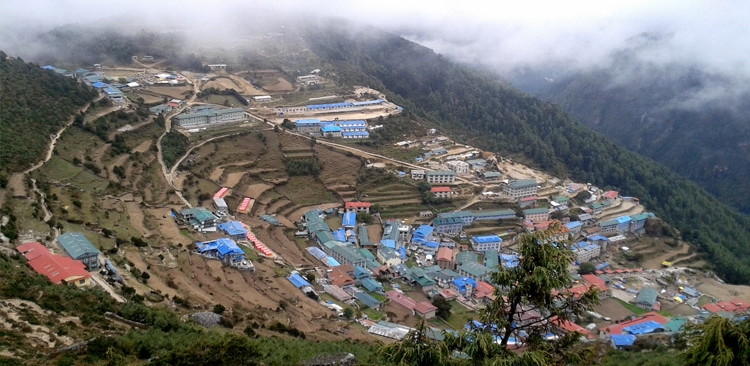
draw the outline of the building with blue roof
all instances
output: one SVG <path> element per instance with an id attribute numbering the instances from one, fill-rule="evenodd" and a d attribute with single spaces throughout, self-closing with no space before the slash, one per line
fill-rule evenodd
<path id="1" fill-rule="evenodd" d="M 323 261 L 325 261 L 327 254 L 317 247 L 307 247 L 306 249 L 309 254 L 310 254 L 317 259 Z"/>
<path id="2" fill-rule="evenodd" d="M 630 231 L 631 217 L 629 216 L 622 216 L 615 219 L 618 223 L 618 232 L 622 234 L 627 232 Z"/>
<path id="3" fill-rule="evenodd" d="M 360 131 L 356 132 L 341 132 L 341 137 L 345 139 L 365 139 L 369 138 L 369 132 L 365 131 Z"/>
<path id="4" fill-rule="evenodd" d="M 205 242 L 195 242 L 196 252 L 204 256 L 218 259 L 222 261 L 230 263 L 244 260 L 244 251 L 240 248 L 237 245 L 232 239 L 226 238 L 220 238 L 216 240 Z"/>
<path id="5" fill-rule="evenodd" d="M 306 287 L 311 287 L 310 283 L 301 276 L 297 271 L 293 271 L 290 275 L 286 277 L 296 288 L 301 289 L 305 288 Z"/>
<path id="6" fill-rule="evenodd" d="M 569 222 L 564 225 L 570 232 L 573 237 L 574 237 L 578 236 L 581 232 L 582 228 L 582 223 L 579 221 L 572 221 L 570 222 Z"/>
<path id="7" fill-rule="evenodd" d="M 320 129 L 321 135 L 324 137 L 328 138 L 341 137 L 342 130 L 340 127 L 333 125 L 323 125 Z"/>
<path id="8" fill-rule="evenodd" d="M 611 346 L 615 349 L 623 350 L 632 347 L 636 339 L 635 335 L 625 334 L 613 334 L 610 336 Z"/>
<path id="9" fill-rule="evenodd" d="M 333 268 L 341 265 L 337 260 L 332 257 L 329 256 L 325 258 L 325 262 L 327 266 Z"/>
<path id="10" fill-rule="evenodd" d="M 229 222 L 222 223 L 218 225 L 219 230 L 223 231 L 230 237 L 235 240 L 245 240 L 247 236 L 247 231 L 244 227 L 241 222 L 237 221 L 231 221 Z"/>
<path id="11" fill-rule="evenodd" d="M 345 229 L 341 228 L 339 229 L 332 232 L 332 233 L 334 240 L 344 242 L 346 241 L 346 236 Z"/>
<path id="12" fill-rule="evenodd" d="M 356 225 L 356 213 L 352 212 L 345 212 L 342 218 L 342 227 L 349 229 L 353 229 Z"/>
<path id="13" fill-rule="evenodd" d="M 371 278 L 364 278 L 360 283 L 362 286 L 370 292 L 383 292 L 384 288 L 382 284 L 375 280 Z"/>
<path id="14" fill-rule="evenodd" d="M 349 102 L 340 102 L 336 103 L 318 104 L 311 105 L 307 105 L 306 107 L 307 109 L 316 111 L 321 110 L 328 110 L 345 108 L 349 108 L 353 107 L 353 104 Z"/>
<path id="15" fill-rule="evenodd" d="M 396 247 L 396 241 L 390 239 L 380 240 L 380 245 L 383 246 L 393 248 L 395 249 Z"/>
<path id="16" fill-rule="evenodd" d="M 351 105 L 355 107 L 372 106 L 378 105 L 382 105 L 385 101 L 381 99 L 377 99 L 375 100 L 364 101 L 358 102 L 352 102 Z"/>
<path id="17" fill-rule="evenodd" d="M 470 241 L 474 250 L 480 252 L 484 252 L 488 250 L 494 250 L 499 251 L 502 243 L 502 239 L 496 235 L 487 235 L 483 236 L 473 236 Z"/>
<path id="18" fill-rule="evenodd" d="M 321 121 L 317 119 L 299 119 L 295 121 L 295 128 L 297 132 L 304 133 L 319 133 L 321 125 Z"/>
<path id="19" fill-rule="evenodd" d="M 371 277 L 371 273 L 368 270 L 361 266 L 353 266 L 354 273 L 353 271 L 354 276 L 353 276 L 355 280 L 360 280 Z"/>
<path id="20" fill-rule="evenodd" d="M 519 265 L 519 258 L 517 255 L 513 254 L 500 254 L 500 260 L 502 264 L 505 268 L 513 268 Z"/>
<path id="21" fill-rule="evenodd" d="M 463 226 L 463 221 L 459 218 L 435 218 L 432 223 L 435 233 L 439 234 L 446 233 L 456 233 L 461 231 Z"/>
<path id="22" fill-rule="evenodd" d="M 641 323 L 622 328 L 622 332 L 625 333 L 631 334 L 635 336 L 666 331 L 663 325 L 657 322 L 653 321 L 649 321 Z"/>
<path id="23" fill-rule="evenodd" d="M 100 81 L 98 81 L 93 83 L 92 82 L 92 87 L 99 89 L 104 89 L 108 87 L 109 87 L 109 85 Z"/>
<path id="24" fill-rule="evenodd" d="M 476 281 L 472 278 L 468 277 L 460 277 L 454 279 L 451 283 L 450 287 L 455 290 L 463 296 L 468 297 L 473 291 L 477 285 Z"/>
<path id="25" fill-rule="evenodd" d="M 432 233 L 434 229 L 432 226 L 426 225 L 420 225 L 417 229 L 412 232 L 412 237 L 411 242 L 417 244 L 421 244 L 425 243 L 430 240 Z"/>
<path id="26" fill-rule="evenodd" d="M 629 231 L 635 233 L 643 233 L 645 229 L 644 230 L 645 223 L 647 219 L 655 217 L 654 213 L 648 212 L 642 213 L 630 216 L 631 219 Z"/>
<path id="27" fill-rule="evenodd" d="M 355 298 L 366 306 L 373 309 L 377 309 L 376 310 L 380 308 L 381 302 L 365 292 L 360 291 L 353 294 Z"/>

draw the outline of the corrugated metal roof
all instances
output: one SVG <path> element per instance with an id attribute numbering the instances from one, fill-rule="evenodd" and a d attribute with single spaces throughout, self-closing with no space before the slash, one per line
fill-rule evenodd
<path id="1" fill-rule="evenodd" d="M 58 242 L 68 255 L 74 259 L 79 259 L 85 257 L 94 256 L 100 253 L 82 233 L 74 232 L 69 232 L 56 237 Z"/>

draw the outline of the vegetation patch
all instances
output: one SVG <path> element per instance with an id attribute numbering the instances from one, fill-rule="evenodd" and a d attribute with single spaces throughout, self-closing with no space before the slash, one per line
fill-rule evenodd
<path id="1" fill-rule="evenodd" d="M 277 192 L 285 196 L 299 206 L 306 206 L 324 203 L 336 202 L 337 200 L 331 192 L 320 182 L 313 177 L 305 176 L 291 177 L 286 184 L 276 187 Z"/>

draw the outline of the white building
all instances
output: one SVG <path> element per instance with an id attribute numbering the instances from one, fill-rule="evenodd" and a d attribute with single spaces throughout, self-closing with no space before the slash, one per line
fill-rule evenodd
<path id="1" fill-rule="evenodd" d="M 469 164 L 463 161 L 457 160 L 447 161 L 446 165 L 448 168 L 457 174 L 467 174 L 469 171 Z"/>
<path id="2" fill-rule="evenodd" d="M 451 171 L 430 171 L 425 173 L 425 175 L 427 182 L 432 184 L 439 183 L 453 183 L 455 180 L 455 172 Z"/>
<path id="3" fill-rule="evenodd" d="M 590 244 L 582 247 L 574 248 L 573 251 L 576 261 L 580 263 L 589 262 L 593 259 L 599 257 L 601 248 L 595 244 Z"/>
<path id="4" fill-rule="evenodd" d="M 211 124 L 217 124 L 242 121 L 246 119 L 244 109 L 240 108 L 231 108 L 229 109 L 210 109 L 204 110 L 194 113 L 178 115 L 174 117 L 175 123 L 181 127 L 186 127 Z"/>
<path id="5" fill-rule="evenodd" d="M 222 217 L 228 215 L 228 206 L 227 204 L 223 198 L 214 198 L 213 201 L 213 205 L 215 209 L 215 212 L 217 216 Z"/>
<path id="6" fill-rule="evenodd" d="M 425 171 L 423 170 L 411 170 L 411 178 L 415 180 L 424 180 L 425 176 Z"/>
<path id="7" fill-rule="evenodd" d="M 272 97 L 267 95 L 263 96 L 254 96 L 253 99 L 254 101 L 259 102 L 264 102 L 271 101 L 272 99 Z"/>
<path id="8" fill-rule="evenodd" d="M 502 188 L 504 193 L 515 199 L 534 196 L 537 195 L 538 186 L 536 181 L 528 179 L 524 179 L 522 180 L 512 180 L 503 183 Z"/>

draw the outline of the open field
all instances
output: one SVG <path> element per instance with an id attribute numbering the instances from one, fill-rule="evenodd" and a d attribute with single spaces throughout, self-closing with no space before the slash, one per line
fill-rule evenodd
<path id="1" fill-rule="evenodd" d="M 593 310 L 598 313 L 610 318 L 614 321 L 622 320 L 634 314 L 631 310 L 624 306 L 621 302 L 614 298 L 608 298 L 600 301 L 600 305 L 596 306 Z"/>
<path id="2" fill-rule="evenodd" d="M 280 92 L 293 91 L 294 89 L 291 83 L 287 80 L 281 77 L 278 77 L 275 83 L 266 85 L 263 86 L 263 89 L 272 92 Z"/>
<path id="3" fill-rule="evenodd" d="M 317 180 L 311 177 L 299 176 L 301 177 L 290 177 L 289 182 L 284 185 L 276 187 L 276 190 L 281 194 L 287 197 L 297 205 L 306 206 L 316 204 L 328 203 L 338 201 L 331 192 L 327 190 L 325 186 Z"/>
<path id="4" fill-rule="evenodd" d="M 176 99 L 186 99 L 186 92 L 192 92 L 193 90 L 192 86 L 186 85 L 188 86 L 179 86 L 169 87 L 165 86 L 161 87 L 150 87 L 147 89 L 151 92 L 160 94 Z"/>

